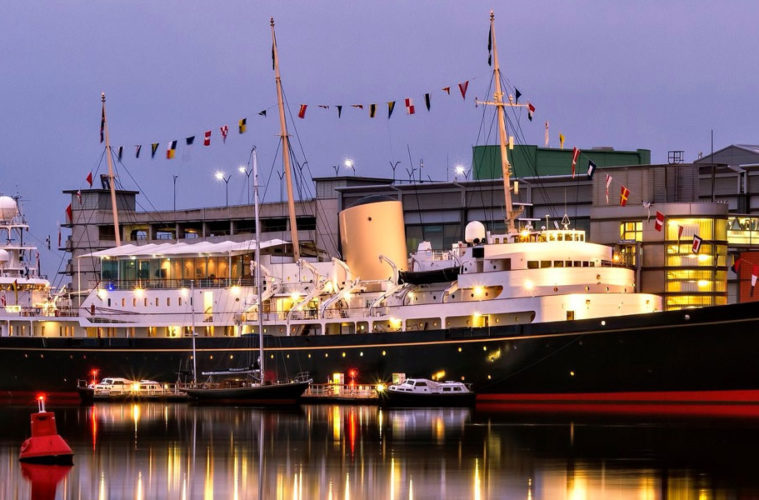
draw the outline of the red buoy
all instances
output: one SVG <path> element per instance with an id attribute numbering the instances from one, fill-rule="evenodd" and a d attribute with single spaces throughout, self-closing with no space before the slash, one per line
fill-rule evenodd
<path id="1" fill-rule="evenodd" d="M 61 436 L 57 434 L 54 412 L 45 412 L 44 396 L 38 396 L 38 412 L 31 415 L 31 437 L 24 441 L 21 447 L 19 461 L 49 464 L 73 464 L 73 451 Z"/>

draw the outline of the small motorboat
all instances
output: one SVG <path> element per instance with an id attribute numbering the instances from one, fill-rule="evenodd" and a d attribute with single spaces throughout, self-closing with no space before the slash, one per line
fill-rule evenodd
<path id="1" fill-rule="evenodd" d="M 420 378 L 409 378 L 400 383 L 391 385 L 385 390 L 380 393 L 381 399 L 386 406 L 419 406 L 423 407 L 444 406 L 471 406 L 475 404 L 476 395 L 472 390 L 469 384 L 455 381 L 437 381 Z"/>
<path id="2" fill-rule="evenodd" d="M 136 381 L 118 377 L 106 377 L 99 382 L 88 383 L 84 380 L 79 380 L 77 384 L 77 390 L 83 403 L 90 403 L 94 401 L 154 400 L 185 400 L 189 397 L 175 384 L 164 384 L 151 380 L 142 380 Z"/>

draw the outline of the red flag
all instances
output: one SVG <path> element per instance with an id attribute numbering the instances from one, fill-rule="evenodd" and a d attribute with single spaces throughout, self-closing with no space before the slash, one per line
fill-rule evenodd
<path id="1" fill-rule="evenodd" d="M 92 187 L 93 183 L 93 176 L 92 172 L 89 172 L 86 178 L 86 180 L 90 187 Z"/>
<path id="2" fill-rule="evenodd" d="M 352 107 L 358 109 L 362 109 L 363 111 L 364 106 L 361 104 L 353 104 Z"/>
<path id="3" fill-rule="evenodd" d="M 619 201 L 620 206 L 626 206 L 626 204 L 628 200 L 630 192 L 629 189 L 624 186 L 621 186 L 620 197 L 620 203 Z"/>
<path id="4" fill-rule="evenodd" d="M 732 271 L 736 274 L 738 274 L 740 270 L 741 261 L 741 257 L 737 254 L 734 259 L 733 265 L 731 267 Z"/>
<path id="5" fill-rule="evenodd" d="M 450 94 L 450 86 L 442 88 L 442 91 L 446 92 L 449 96 Z"/>
<path id="6" fill-rule="evenodd" d="M 468 86 L 469 81 L 466 81 L 462 83 L 457 84 L 461 93 L 463 99 L 465 99 L 466 94 Z"/>
<path id="7" fill-rule="evenodd" d="M 302 104 L 300 107 L 299 113 L 298 114 L 298 118 L 303 119 L 304 119 L 307 107 L 307 105 L 306 104 Z"/>
<path id="8" fill-rule="evenodd" d="M 692 245 L 692 253 L 697 254 L 699 253 L 702 242 L 702 238 L 697 235 L 694 235 L 694 237 Z"/>
<path id="9" fill-rule="evenodd" d="M 535 112 L 535 107 L 530 103 L 528 103 L 528 118 L 531 122 L 532 121 L 534 112 Z"/>
<path id="10" fill-rule="evenodd" d="M 680 240 L 683 232 L 684 227 L 680 225 L 678 225 L 678 240 Z"/>
<path id="11" fill-rule="evenodd" d="M 571 167 L 572 173 L 572 178 L 576 177 L 575 176 L 575 169 L 578 157 L 579 157 L 580 151 L 577 147 L 573 147 L 573 154 Z"/>
<path id="12" fill-rule="evenodd" d="M 228 126 L 226 125 L 220 127 L 220 131 L 222 135 L 223 141 L 225 143 L 227 137 L 228 131 Z"/>
<path id="13" fill-rule="evenodd" d="M 605 193 L 606 203 L 609 204 L 609 188 L 612 181 L 612 176 L 611 176 L 607 174 L 606 177 L 606 186 Z"/>
<path id="14" fill-rule="evenodd" d="M 73 222 L 73 217 L 72 206 L 70 203 L 65 210 L 67 218 L 69 222 Z"/>
<path id="15" fill-rule="evenodd" d="M 665 217 L 663 213 L 659 211 L 656 212 L 655 227 L 656 231 L 662 232 L 664 220 Z"/>
<path id="16" fill-rule="evenodd" d="M 78 190 L 76 194 L 79 204 L 80 205 L 82 205 L 82 199 L 81 190 Z"/>
<path id="17" fill-rule="evenodd" d="M 212 131 L 209 130 L 204 133 L 204 143 L 203 141 L 204 146 L 210 146 L 211 142 L 211 137 Z"/>
<path id="18" fill-rule="evenodd" d="M 415 112 L 415 108 L 413 103 L 413 99 L 409 98 L 405 98 L 405 105 L 407 110 L 407 114 L 414 114 Z"/>

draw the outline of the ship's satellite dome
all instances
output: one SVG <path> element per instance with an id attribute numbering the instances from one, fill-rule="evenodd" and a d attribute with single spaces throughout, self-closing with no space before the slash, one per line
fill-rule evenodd
<path id="1" fill-rule="evenodd" d="M 468 223 L 465 229 L 465 241 L 470 244 L 475 242 L 475 239 L 481 242 L 485 240 L 486 234 L 485 226 L 481 222 L 477 221 L 473 221 Z"/>
<path id="2" fill-rule="evenodd" d="M 10 220 L 19 215 L 18 208 L 16 201 L 12 197 L 6 196 L 0 196 L 0 219 L 5 221 Z"/>
<path id="3" fill-rule="evenodd" d="M 0 249 L 0 263 L 5 263 L 9 262 L 10 258 L 10 255 L 6 250 Z"/>

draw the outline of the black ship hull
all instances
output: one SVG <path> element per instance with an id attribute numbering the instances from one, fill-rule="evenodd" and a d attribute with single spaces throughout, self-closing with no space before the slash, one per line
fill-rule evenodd
<path id="1" fill-rule="evenodd" d="M 390 382 L 393 373 L 403 373 L 408 377 L 429 378 L 434 374 L 471 383 L 479 401 L 660 400 L 744 402 L 759 402 L 759 306 L 749 303 L 680 311 L 569 321 L 481 328 L 389 333 L 282 337 L 266 336 L 264 342 L 267 369 L 281 379 L 307 371 L 317 384 L 333 379 L 331 374 L 357 371 L 357 383 Z M 76 394 L 76 380 L 97 369 L 102 376 L 112 375 L 169 382 L 177 381 L 177 373 L 192 367 L 192 339 L 186 338 L 40 338 L 0 337 L 0 398 L 24 397 L 42 391 L 55 395 Z M 257 357 L 258 337 L 197 338 L 197 371 L 221 370 L 233 363 L 249 363 Z"/>

